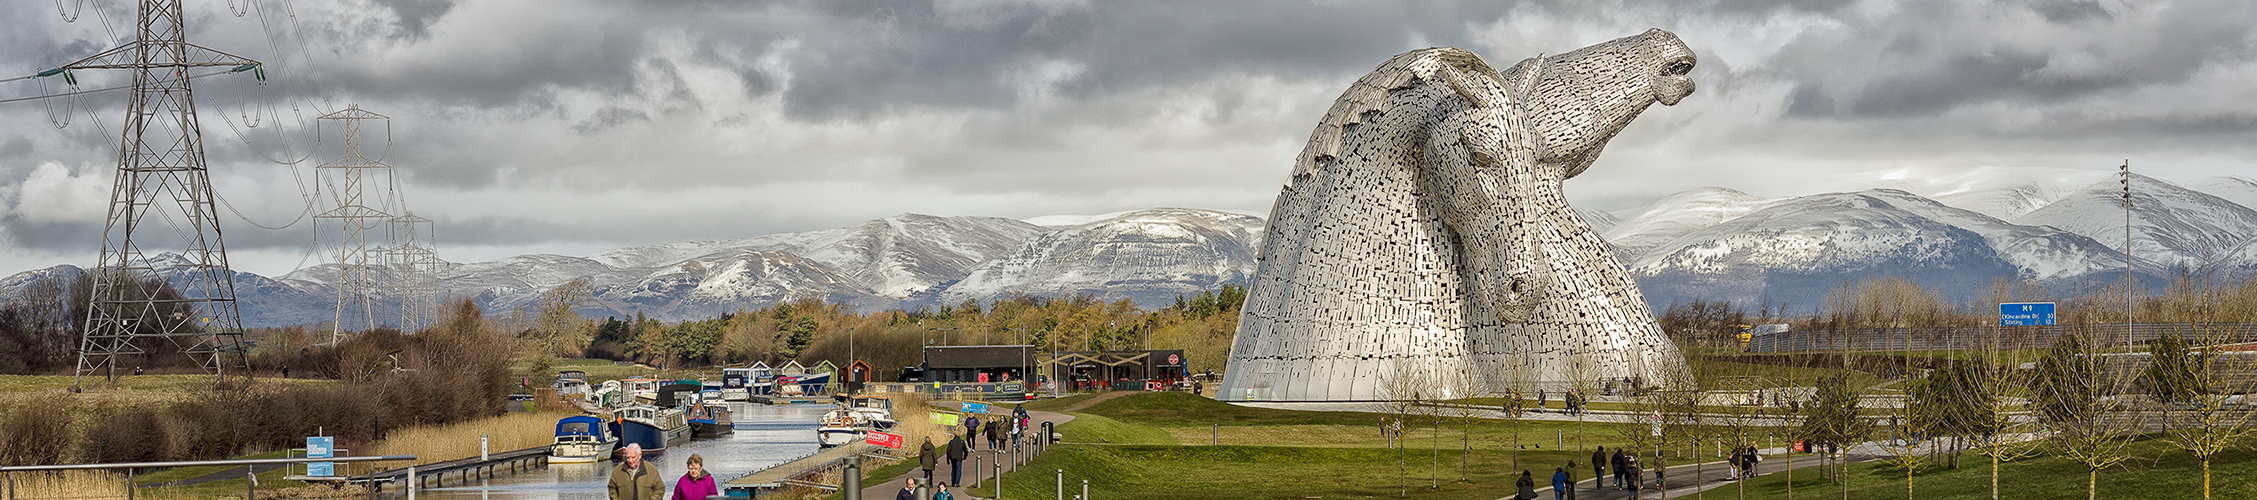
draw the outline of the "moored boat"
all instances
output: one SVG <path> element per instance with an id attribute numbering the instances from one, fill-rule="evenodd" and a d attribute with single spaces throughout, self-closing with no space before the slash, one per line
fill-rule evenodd
<path id="1" fill-rule="evenodd" d="M 856 411 L 842 406 L 828 412 L 821 418 L 821 424 L 817 429 L 819 446 L 828 448 L 848 444 L 862 439 L 869 428 L 867 424 L 860 421 Z"/>
<path id="2" fill-rule="evenodd" d="M 724 401 L 716 399 L 703 401 L 693 405 L 687 410 L 693 438 L 716 438 L 733 434 L 733 419 L 731 407 Z"/>
<path id="3" fill-rule="evenodd" d="M 609 459 L 614 449 L 620 441 L 617 436 L 609 433 L 605 420 L 597 417 L 581 415 L 561 418 L 558 422 L 555 431 L 555 439 L 550 451 L 552 463 L 587 463 Z"/>
<path id="4" fill-rule="evenodd" d="M 621 446 L 637 443 L 644 452 L 661 452 L 670 445 L 689 439 L 691 431 L 684 409 L 637 404 L 614 409 L 616 431 L 620 436 Z"/>
<path id="5" fill-rule="evenodd" d="M 749 401 L 752 372 L 752 368 L 725 368 L 723 371 L 721 393 L 722 399 L 728 401 Z"/>
<path id="6" fill-rule="evenodd" d="M 856 413 L 857 420 L 871 429 L 880 430 L 888 430 L 894 427 L 896 422 L 891 414 L 892 402 L 887 396 L 879 395 L 859 395 L 846 398 L 846 408 Z"/>

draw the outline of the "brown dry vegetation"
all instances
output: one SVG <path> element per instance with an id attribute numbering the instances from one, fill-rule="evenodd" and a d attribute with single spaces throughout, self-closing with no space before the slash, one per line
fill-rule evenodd
<path id="1" fill-rule="evenodd" d="M 386 331 L 362 333 L 335 350 L 333 366 L 308 365 L 315 371 L 328 370 L 345 378 L 337 383 L 278 383 L 230 378 L 225 384 L 189 384 L 150 390 L 135 376 L 123 385 L 142 389 L 96 388 L 80 395 L 51 389 L 11 395 L 0 412 L 0 464 L 34 464 L 215 459 L 302 446 L 304 437 L 320 434 L 340 437 L 339 447 L 356 447 L 401 428 L 449 423 L 499 414 L 510 387 L 506 343 L 487 326 L 474 304 L 463 300 L 440 326 L 412 336 Z"/>

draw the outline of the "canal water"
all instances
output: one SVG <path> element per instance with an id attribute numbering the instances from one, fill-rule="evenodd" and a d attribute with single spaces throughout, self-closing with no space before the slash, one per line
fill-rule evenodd
<path id="1" fill-rule="evenodd" d="M 724 480 L 815 453 L 819 448 L 816 433 L 820 418 L 832 405 L 800 405 L 780 406 L 734 403 L 735 434 L 720 439 L 702 439 L 673 445 L 663 454 L 645 456 L 645 462 L 656 465 L 667 485 L 670 498 L 674 482 L 687 472 L 686 461 L 693 454 L 700 455 L 708 472 Z M 550 464 L 544 467 L 465 484 L 458 480 L 418 490 L 418 499 L 447 500 L 602 500 L 606 498 L 606 482 L 614 461 L 582 464 Z M 383 498 L 404 498 L 404 492 L 388 489 Z"/>

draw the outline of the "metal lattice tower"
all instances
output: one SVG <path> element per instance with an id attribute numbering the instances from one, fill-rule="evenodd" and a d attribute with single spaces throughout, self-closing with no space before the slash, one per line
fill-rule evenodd
<path id="1" fill-rule="evenodd" d="M 330 221 L 337 231 L 337 261 L 340 266 L 336 285 L 338 292 L 331 342 L 336 343 L 344 334 L 346 326 L 350 321 L 364 332 L 377 326 L 373 292 L 377 284 L 374 274 L 383 261 L 382 252 L 370 250 L 367 240 L 369 229 L 390 220 L 392 216 L 381 209 L 369 206 L 364 186 L 376 171 L 388 171 L 390 167 L 363 155 L 360 134 L 363 120 L 389 120 L 386 116 L 362 110 L 354 104 L 345 109 L 324 115 L 319 119 L 340 121 L 344 130 L 345 156 L 317 166 L 317 174 L 330 194 L 333 207 L 316 215 L 318 232 L 321 221 Z"/>
<path id="2" fill-rule="evenodd" d="M 122 134 L 118 166 L 98 261 L 92 272 L 92 286 L 73 385 L 75 391 L 87 375 L 105 370 L 114 382 L 119 356 L 145 354 L 155 338 L 170 342 L 217 377 L 223 378 L 231 365 L 248 374 L 237 302 L 216 212 L 190 85 L 192 68 L 232 66 L 236 72 L 256 69 L 257 61 L 186 43 L 181 0 L 140 0 L 135 25 L 137 40 L 57 69 L 130 69 L 133 83 Z M 152 260 L 143 248 L 160 248 L 165 250 Z M 170 284 L 178 293 L 165 292 L 163 284 Z"/>
<path id="3" fill-rule="evenodd" d="M 438 318 L 441 298 L 436 276 L 442 262 L 431 245 L 435 238 L 434 222 L 410 212 L 390 220 L 393 233 L 400 244 L 389 251 L 396 278 L 392 285 L 400 307 L 399 328 L 403 331 L 413 333 L 432 326 Z"/>

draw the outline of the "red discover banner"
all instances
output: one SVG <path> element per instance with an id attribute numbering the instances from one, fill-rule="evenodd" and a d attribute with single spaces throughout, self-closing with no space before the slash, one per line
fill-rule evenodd
<path id="1" fill-rule="evenodd" d="M 904 436 L 899 434 L 895 434 L 878 431 L 870 431 L 866 433 L 866 442 L 870 444 L 893 449 L 901 449 L 904 441 Z"/>

